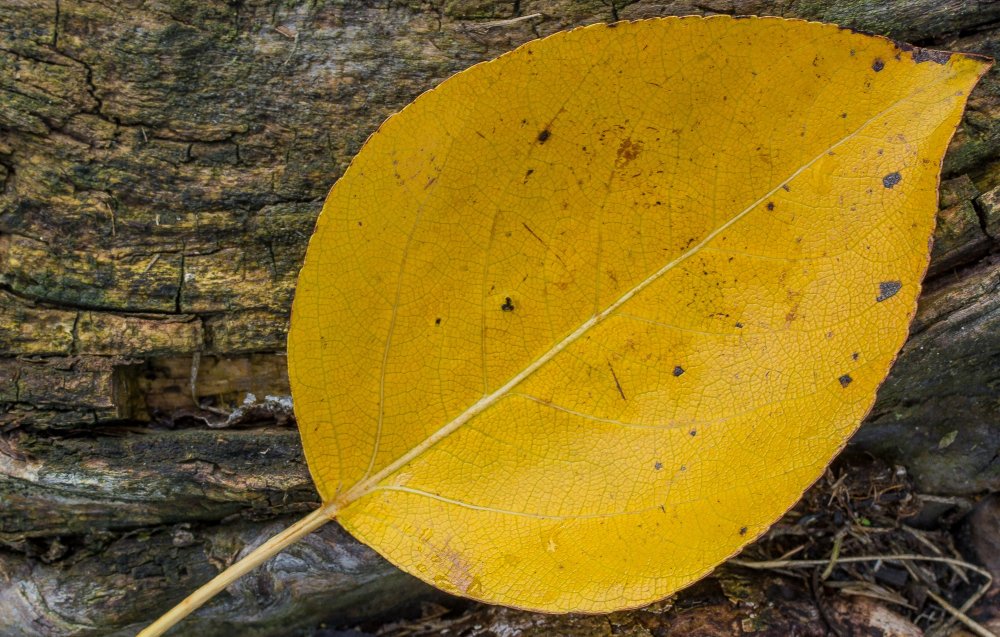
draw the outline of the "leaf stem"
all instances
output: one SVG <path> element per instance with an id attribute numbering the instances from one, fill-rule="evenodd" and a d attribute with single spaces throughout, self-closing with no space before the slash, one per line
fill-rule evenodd
<path id="1" fill-rule="evenodd" d="M 159 637 L 191 613 L 203 605 L 233 582 L 280 552 L 303 537 L 323 526 L 334 518 L 339 510 L 335 503 L 328 503 L 303 518 L 291 526 L 271 538 L 243 558 L 231 565 L 207 583 L 198 589 L 146 628 L 138 633 L 137 637 Z"/>

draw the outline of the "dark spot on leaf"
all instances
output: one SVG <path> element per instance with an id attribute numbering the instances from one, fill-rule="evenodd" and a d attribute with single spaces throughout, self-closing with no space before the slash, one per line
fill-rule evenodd
<path id="1" fill-rule="evenodd" d="M 879 293 L 876 298 L 876 302 L 882 302 L 892 297 L 900 291 L 902 287 L 902 282 L 898 281 L 887 281 L 879 283 Z"/>
<path id="2" fill-rule="evenodd" d="M 899 172 L 892 172 L 883 177 L 883 186 L 890 189 L 901 181 L 901 176 Z"/>
<path id="3" fill-rule="evenodd" d="M 657 471 L 662 469 L 664 467 L 663 466 L 662 462 L 658 461 L 654 463 L 654 469 L 657 470 Z"/>
<path id="4" fill-rule="evenodd" d="M 949 61 L 952 54 L 949 52 L 922 48 L 903 43 L 897 43 L 897 48 L 910 52 L 913 60 L 918 64 L 929 61 L 943 65 Z"/>
<path id="5" fill-rule="evenodd" d="M 740 322 L 735 323 L 735 325 L 736 328 L 741 329 L 743 328 L 743 324 Z"/>
<path id="6" fill-rule="evenodd" d="M 853 360 L 857 361 L 859 358 L 859 352 L 853 352 L 851 356 L 852 360 Z"/>
<path id="7" fill-rule="evenodd" d="M 439 317 L 435 319 L 435 325 L 440 325 L 442 321 L 443 320 Z"/>
<path id="8" fill-rule="evenodd" d="M 873 71 L 878 72 L 884 69 L 885 64 L 880 58 L 876 58 L 873 63 L 872 66 Z"/>
<path id="9" fill-rule="evenodd" d="M 686 469 L 686 465 L 681 465 L 680 470 L 681 472 L 685 472 L 687 468 Z"/>
<path id="10" fill-rule="evenodd" d="M 768 202 L 766 208 L 767 206 L 767 210 L 772 211 L 774 210 L 775 206 L 776 205 L 772 202 Z"/>
<path id="11" fill-rule="evenodd" d="M 790 192 L 790 186 L 787 184 L 783 184 L 782 187 L 786 192 Z"/>
<path id="12" fill-rule="evenodd" d="M 745 526 L 740 528 L 739 533 L 742 537 L 743 536 L 747 533 L 747 526 L 746 528 Z"/>
<path id="13" fill-rule="evenodd" d="M 357 224 L 359 227 L 363 226 L 363 222 L 362 221 L 358 221 Z"/>
<path id="14" fill-rule="evenodd" d="M 841 113 L 840 117 L 846 119 L 848 115 L 845 111 L 844 113 Z"/>
<path id="15" fill-rule="evenodd" d="M 678 377 L 684 373 L 685 371 L 682 367 L 678 365 L 677 367 L 676 365 L 673 371 L 673 376 Z"/>
<path id="16" fill-rule="evenodd" d="M 851 376 L 847 374 L 845 374 L 838 378 L 841 385 L 846 388 L 853 380 Z"/>
<path id="17" fill-rule="evenodd" d="M 506 297 L 504 302 L 501 306 L 501 310 L 505 312 L 510 312 L 514 311 L 515 307 L 512 302 L 511 297 Z"/>
<path id="18" fill-rule="evenodd" d="M 693 437 L 697 435 L 697 430 L 693 429 L 689 431 L 689 435 Z"/>
<path id="19" fill-rule="evenodd" d="M 549 130 L 546 128 L 539 133 L 537 137 L 538 142 L 542 144 L 546 142 L 549 138 L 551 134 Z"/>

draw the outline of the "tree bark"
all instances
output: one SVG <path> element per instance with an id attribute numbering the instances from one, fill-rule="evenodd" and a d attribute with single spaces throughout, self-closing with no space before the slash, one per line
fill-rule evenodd
<path id="1" fill-rule="evenodd" d="M 128 635 L 269 533 L 319 502 L 306 471 L 291 413 L 284 349 L 290 299 L 309 236 L 326 192 L 381 120 L 453 73 L 540 36 L 585 23 L 656 16 L 718 13 L 774 15 L 828 21 L 936 48 L 1000 56 L 1000 4 L 934 0 L 790 1 L 452 0 L 361 2 L 174 0 L 111 2 L 77 0 L 7 0 L 0 11 L 0 490 L 0 635 Z M 945 161 L 941 208 L 932 264 L 912 334 L 853 448 L 905 466 L 923 492 L 948 496 L 1000 491 L 1000 161 L 1000 75 L 992 70 L 978 87 Z M 187 622 L 180 634 L 288 634 L 323 621 L 351 621 L 376 616 L 432 595 L 428 588 L 395 570 L 333 526 L 311 537 Z"/>

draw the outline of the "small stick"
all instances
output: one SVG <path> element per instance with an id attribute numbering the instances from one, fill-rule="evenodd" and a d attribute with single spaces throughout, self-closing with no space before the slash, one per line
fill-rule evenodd
<path id="1" fill-rule="evenodd" d="M 536 13 L 505 19 L 481 22 L 463 25 L 464 28 L 470 31 L 477 31 L 484 32 L 490 29 L 508 27 L 524 21 L 532 20 L 536 18 L 542 18 L 544 14 Z"/>
<path id="2" fill-rule="evenodd" d="M 920 542 L 939 555 L 943 555 L 940 549 L 925 537 L 925 533 L 909 526 L 903 525 L 902 528 Z M 968 585 L 969 581 L 968 578 L 962 569 L 954 565 L 949 565 L 961 580 Z"/>
<path id="3" fill-rule="evenodd" d="M 829 562 L 820 576 L 820 580 L 824 581 L 828 579 L 836 566 L 842 545 L 844 534 L 843 530 L 836 534 L 833 548 L 830 557 Z"/>
<path id="4" fill-rule="evenodd" d="M 965 561 L 946 557 L 925 556 L 914 554 L 899 554 L 897 555 L 882 555 L 855 557 L 842 557 L 837 560 L 841 563 L 857 563 L 883 560 L 887 561 L 916 562 L 921 561 L 941 563 L 964 568 L 975 572 L 985 578 L 986 581 L 981 588 L 964 603 L 959 610 L 931 590 L 927 589 L 927 594 L 946 611 L 981 637 L 999 637 L 967 616 L 965 612 L 989 589 L 993 581 L 992 574 L 987 570 Z M 790 568 L 804 568 L 828 565 L 830 560 L 777 560 L 756 562 L 733 559 L 727 563 L 748 568 L 763 570 Z"/>
<path id="5" fill-rule="evenodd" d="M 992 582 L 992 576 L 989 571 L 974 564 L 953 558 L 930 556 L 915 554 L 892 554 L 890 555 L 880 555 L 853 557 L 842 557 L 837 560 L 841 563 L 860 563 L 880 560 L 893 561 L 928 561 L 956 565 L 978 573 Z M 829 559 L 797 560 L 776 560 L 755 562 L 738 559 L 731 559 L 727 563 L 748 568 L 763 570 L 779 568 L 802 568 L 828 565 Z"/>
<path id="6" fill-rule="evenodd" d="M 926 592 L 930 597 L 956 619 L 970 629 L 972 632 L 981 637 L 997 637 L 997 635 L 966 615 L 961 609 L 955 607 L 942 597 L 931 590 L 927 588 Z"/>
<path id="7" fill-rule="evenodd" d="M 268 540 L 249 554 L 228 567 L 146 628 L 138 633 L 137 637 L 159 637 L 191 613 L 206 603 L 230 584 L 300 539 L 331 521 L 337 513 L 336 504 L 325 504 L 291 526 Z"/>

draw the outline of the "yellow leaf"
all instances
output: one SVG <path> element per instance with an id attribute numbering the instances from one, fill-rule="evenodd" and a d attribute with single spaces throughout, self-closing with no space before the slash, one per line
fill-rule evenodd
<path id="1" fill-rule="evenodd" d="M 695 581 L 768 528 L 822 472 L 866 414 L 907 332 L 928 260 L 941 160 L 969 92 L 989 63 L 965 55 L 930 52 L 822 24 L 776 19 L 662 19 L 586 27 L 536 41 L 449 79 L 382 124 L 332 190 L 319 219 L 297 287 L 289 345 L 290 378 L 308 463 L 323 499 L 345 528 L 403 569 L 450 592 L 496 603 L 548 611 L 606 611 L 649 603 Z"/>

